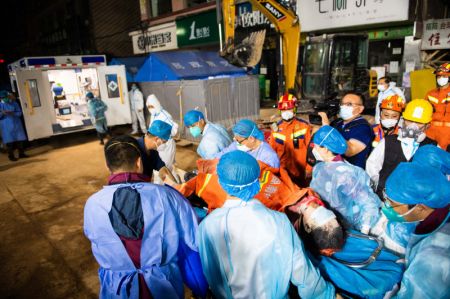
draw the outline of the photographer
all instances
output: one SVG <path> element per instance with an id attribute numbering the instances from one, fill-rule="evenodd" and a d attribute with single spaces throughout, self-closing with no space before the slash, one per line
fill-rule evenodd
<path id="1" fill-rule="evenodd" d="M 347 149 L 344 155 L 345 159 L 352 164 L 365 169 L 366 160 L 371 150 L 371 143 L 374 138 L 373 130 L 368 122 L 361 115 L 364 110 L 364 96 L 355 92 L 348 92 L 342 99 L 340 103 L 339 118 L 330 124 L 328 117 L 325 112 L 319 112 L 319 114 L 322 118 L 322 125 L 330 125 L 340 132 L 347 142 Z"/>

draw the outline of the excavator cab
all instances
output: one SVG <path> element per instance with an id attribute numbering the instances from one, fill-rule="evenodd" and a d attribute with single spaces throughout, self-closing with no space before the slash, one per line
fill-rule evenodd
<path id="1" fill-rule="evenodd" d="M 313 37 L 309 37 L 304 47 L 302 63 L 302 106 L 301 110 L 327 110 L 330 105 L 336 107 L 336 102 L 338 102 L 347 91 L 356 91 L 362 93 L 368 98 L 369 94 L 369 85 L 370 81 L 369 72 L 367 68 L 368 38 L 366 34 L 332 34 Z"/>

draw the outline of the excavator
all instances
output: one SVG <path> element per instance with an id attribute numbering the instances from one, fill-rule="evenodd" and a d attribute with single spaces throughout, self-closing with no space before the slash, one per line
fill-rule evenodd
<path id="1" fill-rule="evenodd" d="M 333 110 L 337 107 L 336 102 L 346 91 L 355 90 L 365 95 L 367 99 L 375 99 L 377 95 L 376 80 L 376 73 L 367 69 L 368 38 L 366 34 L 332 34 L 313 37 L 308 37 L 304 47 L 301 69 L 301 98 L 299 111 Z M 300 24 L 295 7 L 295 1 L 285 0 L 248 0 L 251 4 L 267 17 L 274 26 L 280 37 L 280 67 L 279 94 L 295 90 L 296 76 L 298 72 L 298 65 L 300 45 Z M 253 67 L 258 64 L 261 58 L 265 36 L 265 29 L 257 30 L 245 35 L 240 40 L 236 38 L 236 7 L 238 0 L 216 0 L 220 40 L 220 55 L 232 64 L 241 67 Z M 367 103 L 369 108 L 371 103 L 375 104 L 377 100 L 372 100 Z M 222 37 L 222 22 L 223 26 L 224 37 Z"/>

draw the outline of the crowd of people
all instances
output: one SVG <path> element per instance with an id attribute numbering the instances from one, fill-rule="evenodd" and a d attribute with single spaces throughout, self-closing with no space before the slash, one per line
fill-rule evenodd
<path id="1" fill-rule="evenodd" d="M 271 126 L 270 134 L 265 135 L 254 121 L 242 118 L 229 131 L 221 125 L 209 121 L 201 111 L 191 110 L 184 114 L 183 122 L 189 133 L 199 141 L 197 169 L 181 178 L 174 170 L 178 125 L 153 94 L 145 100 L 136 84 L 131 85 L 130 96 L 134 135 L 141 130 L 144 135 L 138 138 L 127 135 L 111 137 L 106 118 L 107 105 L 89 91 L 86 95 L 89 113 L 96 128 L 110 174 L 107 185 L 88 199 L 84 212 L 84 233 L 92 244 L 92 251 L 99 265 L 100 298 L 184 298 L 186 286 L 198 298 L 450 298 L 450 64 L 446 63 L 435 70 L 437 86 L 423 98 L 406 102 L 403 93 L 393 85 L 389 77 L 379 78 L 379 94 L 373 126 L 363 116 L 365 101 L 363 94 L 351 91 L 342 97 L 338 117 L 332 121 L 321 111 L 322 125 L 315 130 L 308 122 L 297 117 L 297 99 L 288 93 L 279 98 L 278 107 L 281 120 Z M 23 145 L 26 137 L 20 117 L 21 110 L 12 93 L 1 91 L 0 116 L 3 142 L 7 145 L 9 159 L 16 162 L 15 149 L 19 152 L 18 158 L 26 158 Z M 144 116 L 145 107 L 151 117 L 148 126 Z"/>
<path id="2" fill-rule="evenodd" d="M 388 76 L 379 80 L 379 98 L 374 126 L 370 125 L 362 115 L 365 102 L 361 94 L 351 92 L 342 97 L 338 118 L 331 123 L 325 113 L 321 113 L 322 125 L 314 134 L 310 123 L 296 117 L 296 98 L 289 94 L 282 95 L 278 104 L 281 120 L 275 125 L 267 139 L 253 120 L 241 119 L 233 126 L 231 134 L 222 126 L 208 121 L 202 112 L 193 109 L 184 115 L 184 124 L 194 139 L 199 137 L 197 170 L 186 174 L 183 181 L 172 172 L 176 147 L 173 139 L 179 127 L 153 94 L 148 97 L 146 104 L 151 116 L 151 122 L 143 137 L 138 139 L 125 135 L 111 138 L 104 147 L 105 160 L 110 172 L 107 186 L 90 197 L 85 205 L 84 232 L 92 243 L 92 251 L 99 265 L 100 298 L 184 298 L 184 284 L 199 298 L 450 298 L 450 155 L 449 151 L 450 127 L 449 85 L 450 64 L 444 64 L 435 71 L 438 88 L 429 92 L 425 99 L 415 99 L 406 103 L 403 94 L 392 85 Z M 140 117 L 136 115 L 133 130 L 137 130 Z"/>

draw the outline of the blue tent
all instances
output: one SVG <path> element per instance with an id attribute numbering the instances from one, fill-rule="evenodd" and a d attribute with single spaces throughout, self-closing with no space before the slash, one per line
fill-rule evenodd
<path id="1" fill-rule="evenodd" d="M 140 68 L 145 61 L 147 57 L 141 57 L 143 56 L 139 57 L 132 57 L 114 58 L 110 61 L 109 65 L 125 65 L 127 82 L 136 82 L 135 80 L 135 76 L 138 72 Z"/>
<path id="2" fill-rule="evenodd" d="M 205 79 L 211 76 L 219 76 L 223 75 L 236 76 L 241 76 L 246 74 L 244 69 L 229 64 L 226 60 L 219 56 L 217 52 L 209 51 L 201 51 L 192 50 L 188 51 L 175 51 L 151 53 L 146 60 L 134 78 L 136 82 L 174 81 L 179 80 Z"/>

